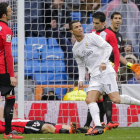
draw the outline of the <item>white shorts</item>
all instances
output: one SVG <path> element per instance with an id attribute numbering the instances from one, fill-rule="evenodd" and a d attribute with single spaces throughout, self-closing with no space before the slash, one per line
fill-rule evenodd
<path id="1" fill-rule="evenodd" d="M 99 75 L 94 77 L 91 77 L 89 84 L 89 88 L 88 86 L 87 92 L 89 91 L 96 90 L 100 92 L 102 95 L 103 91 L 107 93 L 105 94 L 108 94 L 114 92 L 118 92 L 118 86 L 116 80 L 116 75 L 113 71 L 112 73 L 104 74 Z"/>

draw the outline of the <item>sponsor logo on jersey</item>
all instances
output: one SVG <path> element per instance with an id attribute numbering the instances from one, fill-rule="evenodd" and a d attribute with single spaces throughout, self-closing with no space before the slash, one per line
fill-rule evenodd
<path id="1" fill-rule="evenodd" d="M 86 51 L 88 52 L 84 51 L 81 53 L 85 56 L 88 56 L 92 54 L 94 52 L 92 51 Z"/>
<path id="2" fill-rule="evenodd" d="M 6 37 L 6 42 L 11 42 L 11 35 L 7 34 Z"/>

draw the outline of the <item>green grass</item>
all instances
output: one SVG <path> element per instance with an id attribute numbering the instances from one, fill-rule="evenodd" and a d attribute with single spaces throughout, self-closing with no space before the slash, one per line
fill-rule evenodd
<path id="1" fill-rule="evenodd" d="M 140 140 L 140 128 L 136 128 L 136 127 L 134 128 L 119 128 L 107 131 L 103 134 L 102 135 L 94 136 L 85 136 L 85 134 L 24 134 L 22 135 L 26 138 L 23 140 Z M 0 140 L 4 140 L 3 138 L 3 134 L 0 134 Z"/>

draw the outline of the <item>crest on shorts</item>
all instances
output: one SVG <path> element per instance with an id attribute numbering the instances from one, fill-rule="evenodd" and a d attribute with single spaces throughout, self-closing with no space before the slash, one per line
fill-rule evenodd
<path id="1" fill-rule="evenodd" d="M 6 36 L 6 42 L 11 42 L 11 36 L 12 35 L 8 34 Z"/>
<path id="2" fill-rule="evenodd" d="M 85 44 L 86 48 L 88 45 L 87 41 Z"/>

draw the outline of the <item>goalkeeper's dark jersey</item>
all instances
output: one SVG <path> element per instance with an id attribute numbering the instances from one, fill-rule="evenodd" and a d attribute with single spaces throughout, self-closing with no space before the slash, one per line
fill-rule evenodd
<path id="1" fill-rule="evenodd" d="M 118 43 L 118 47 L 120 52 L 122 42 L 123 38 L 122 40 L 122 35 L 118 32 L 114 32 L 111 28 L 110 26 L 108 29 L 115 33 Z M 114 63 L 114 54 L 112 53 L 109 60 Z"/>

